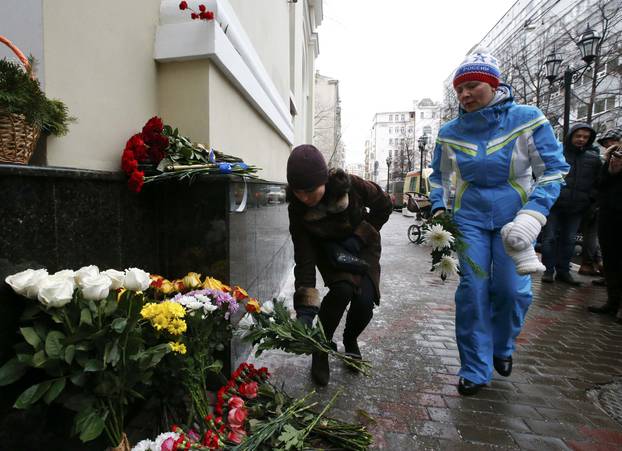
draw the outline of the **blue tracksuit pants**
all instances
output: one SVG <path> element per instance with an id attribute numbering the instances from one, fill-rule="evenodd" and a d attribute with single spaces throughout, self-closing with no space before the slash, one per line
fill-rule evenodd
<path id="1" fill-rule="evenodd" d="M 532 296 L 530 276 L 517 274 L 514 262 L 505 252 L 499 230 L 489 230 L 466 224 L 459 224 L 459 228 L 468 247 L 467 254 L 488 276 L 482 277 L 475 275 L 469 265 L 462 261 L 460 265 L 462 274 L 455 298 L 456 306 L 456 335 L 461 363 L 460 376 L 474 383 L 486 383 L 491 380 L 493 372 L 493 356 L 502 357 L 511 356 L 514 349 L 514 342 L 521 330 Z"/>

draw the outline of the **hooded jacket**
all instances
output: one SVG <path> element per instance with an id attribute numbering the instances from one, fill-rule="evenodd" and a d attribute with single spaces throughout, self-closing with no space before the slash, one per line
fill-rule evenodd
<path id="1" fill-rule="evenodd" d="M 562 188 L 558 199 L 554 206 L 556 210 L 562 210 L 568 213 L 582 213 L 588 210 L 591 204 L 595 202 L 597 194 L 596 185 L 602 164 L 599 153 L 599 149 L 593 145 L 596 137 L 595 131 L 589 124 L 580 122 L 573 125 L 570 129 L 564 145 L 564 156 L 570 167 L 569 173 L 565 178 L 566 185 Z M 587 129 L 590 133 L 590 138 L 584 147 L 578 148 L 572 144 L 572 136 L 578 129 Z"/>
<path id="2" fill-rule="evenodd" d="M 454 218 L 458 224 L 464 223 L 490 230 L 498 229 L 512 220 L 520 209 L 544 221 L 557 197 L 568 167 L 563 157 L 561 144 L 556 140 L 549 122 L 538 108 L 514 103 L 510 86 L 502 84 L 498 89 L 495 98 L 488 106 L 473 112 L 460 111 L 459 117 L 443 125 L 438 135 L 432 163 L 433 173 L 430 178 L 432 187 L 431 196 L 433 209 L 448 208 L 451 186 L 455 177 L 455 199 L 453 203 Z"/>
<path id="3" fill-rule="evenodd" d="M 295 282 L 294 307 L 309 306 L 319 307 L 320 303 L 319 293 L 316 288 L 316 266 L 327 286 L 339 281 L 347 281 L 358 287 L 361 281 L 361 276 L 335 269 L 323 249 L 323 242 L 339 242 L 354 234 L 364 243 L 359 256 L 369 264 L 367 274 L 375 286 L 376 302 L 380 299 L 379 285 L 380 271 L 381 240 L 379 231 L 392 212 L 392 204 L 389 198 L 377 184 L 346 173 L 340 169 L 330 171 L 325 194 L 319 204 L 313 207 L 308 207 L 297 199 L 289 187 L 287 192 L 290 232 L 293 241 L 295 266 L 294 270 Z"/>

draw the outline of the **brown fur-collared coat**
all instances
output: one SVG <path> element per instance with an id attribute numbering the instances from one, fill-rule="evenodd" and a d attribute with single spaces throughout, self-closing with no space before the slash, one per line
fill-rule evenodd
<path id="1" fill-rule="evenodd" d="M 316 266 L 319 270 L 326 286 L 339 281 L 347 281 L 358 287 L 361 281 L 361 276 L 336 269 L 324 253 L 320 244 L 321 240 L 340 241 L 354 234 L 362 240 L 363 244 L 360 255 L 369 265 L 368 274 L 375 287 L 377 303 L 380 298 L 379 286 L 380 272 L 381 240 L 379 231 L 392 212 L 392 204 L 389 198 L 378 185 L 354 175 L 349 175 L 340 169 L 330 171 L 325 194 L 319 204 L 313 207 L 308 207 L 298 200 L 288 187 L 290 231 L 294 247 L 295 269 L 294 268 L 295 282 L 294 307 L 303 306 L 320 306 L 319 292 L 316 288 Z"/>

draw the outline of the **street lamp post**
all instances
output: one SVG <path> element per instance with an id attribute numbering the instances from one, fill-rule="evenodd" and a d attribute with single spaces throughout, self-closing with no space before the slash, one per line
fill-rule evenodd
<path id="1" fill-rule="evenodd" d="M 428 136 L 425 134 L 418 139 L 418 145 L 420 153 L 420 165 L 419 188 L 419 192 L 423 194 L 423 174 L 424 156 L 426 144 L 427 144 Z"/>
<path id="2" fill-rule="evenodd" d="M 563 133 L 562 140 L 566 139 L 569 129 L 571 93 L 573 77 L 580 72 L 585 71 L 598 56 L 600 51 L 601 37 L 596 34 L 590 27 L 588 22 L 586 30 L 581 36 L 577 44 L 583 60 L 586 64 L 577 68 L 573 68 L 567 65 L 562 76 L 558 74 L 563 61 L 562 56 L 553 49 L 544 62 L 546 71 L 546 78 L 552 84 L 555 82 L 563 80 L 564 88 L 564 104 Z"/>
<path id="3" fill-rule="evenodd" d="M 389 193 L 389 188 L 390 174 L 390 170 L 392 161 L 391 156 L 389 156 L 386 158 L 387 170 L 387 183 L 386 192 Z"/>

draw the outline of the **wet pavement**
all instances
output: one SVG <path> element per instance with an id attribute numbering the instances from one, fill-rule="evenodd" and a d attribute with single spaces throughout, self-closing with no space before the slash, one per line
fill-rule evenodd
<path id="1" fill-rule="evenodd" d="M 353 374 L 336 361 L 331 361 L 331 381 L 327 387 L 316 388 L 309 377 L 310 358 L 273 351 L 264 353 L 256 362 L 268 367 L 291 395 L 297 396 L 316 389 L 321 400 L 328 401 L 340 387 L 344 390 L 330 414 L 335 417 L 367 424 L 375 439 L 373 450 L 475 450 L 498 449 L 558 450 L 622 450 L 622 425 L 611 418 L 599 404 L 598 395 L 605 386 L 610 399 L 612 388 L 621 397 L 622 384 L 609 384 L 620 380 L 622 359 L 622 327 L 610 318 L 588 313 L 586 307 L 604 302 L 606 289 L 590 285 L 591 278 L 576 276 L 586 284 L 578 288 L 560 284 L 541 284 L 539 278 L 534 278 L 534 299 L 514 355 L 514 371 L 508 379 L 497 375 L 489 387 L 468 398 L 459 396 L 456 389 L 459 360 L 454 333 L 454 293 L 457 283 L 456 279 L 443 283 L 436 273 L 430 272 L 429 248 L 409 243 L 406 232 L 413 220 L 395 212 L 382 231 L 383 247 L 381 288 L 383 297 L 371 323 L 360 339 L 361 353 L 374 365 L 370 377 Z M 283 293 L 291 300 L 293 284 L 291 279 Z M 344 321 L 334 338 L 339 341 Z"/>

